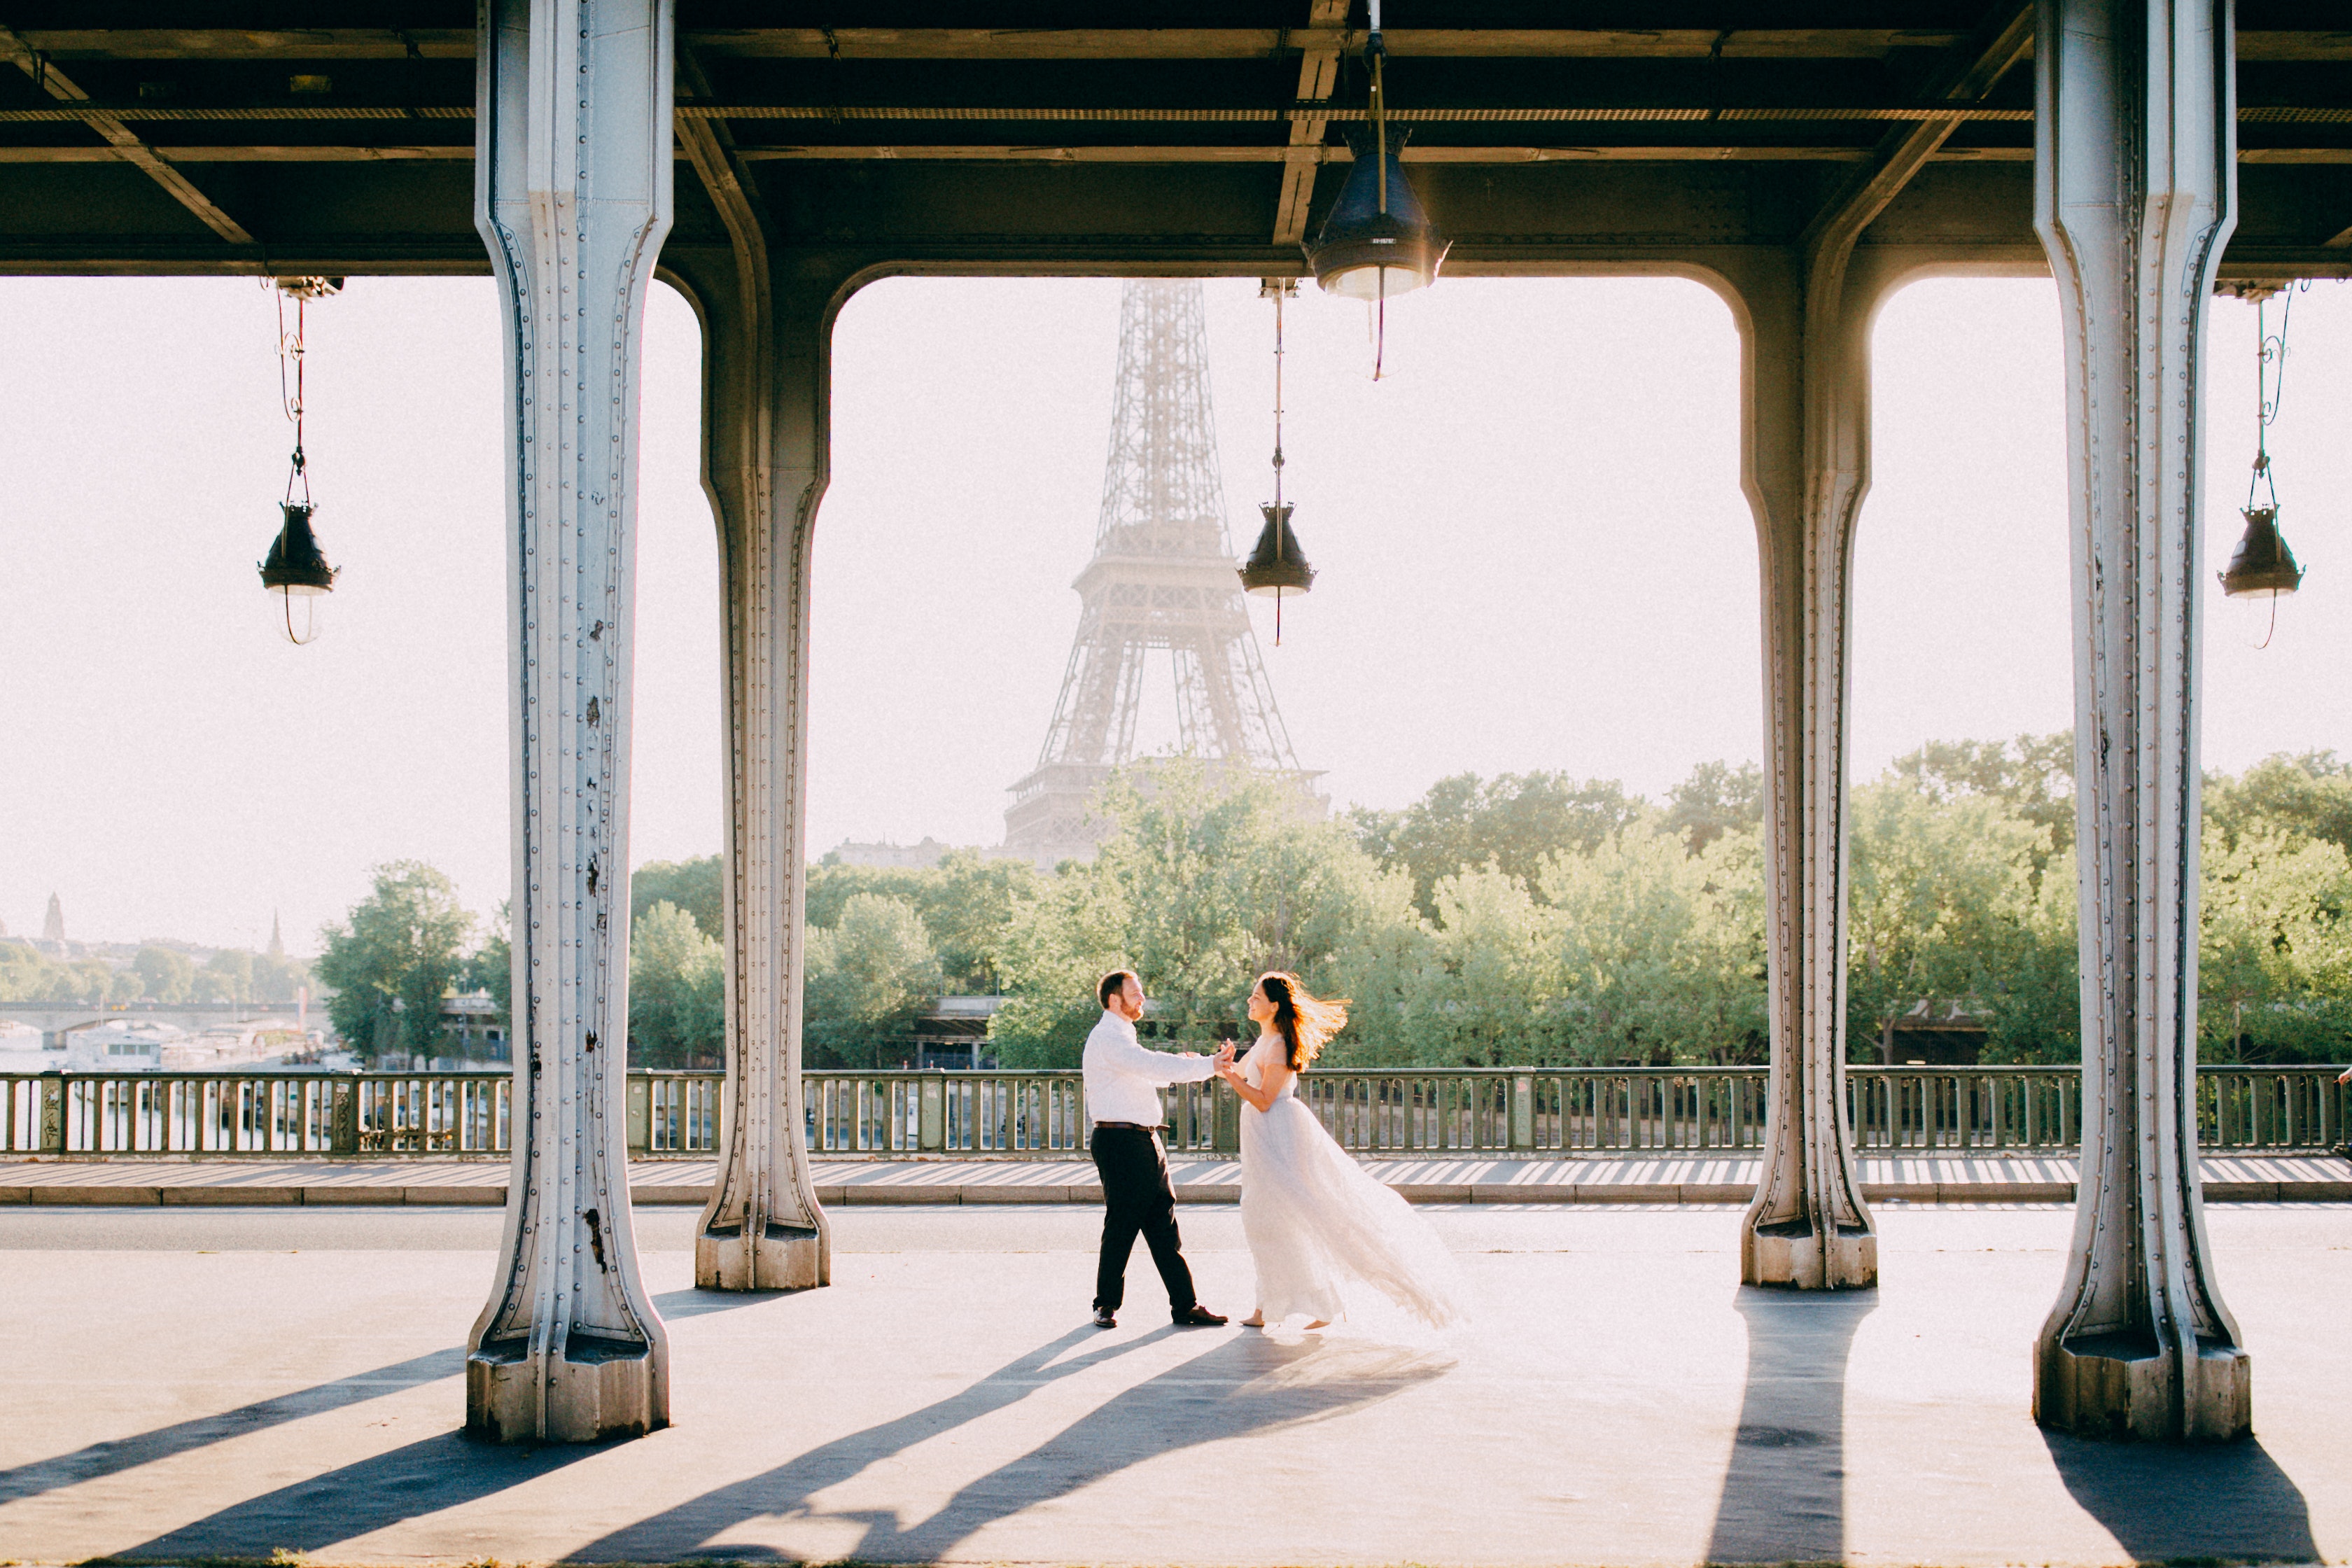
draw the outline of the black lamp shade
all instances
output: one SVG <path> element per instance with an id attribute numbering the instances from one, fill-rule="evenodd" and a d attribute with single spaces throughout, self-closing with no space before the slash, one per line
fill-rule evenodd
<path id="1" fill-rule="evenodd" d="M 331 592 L 337 569 L 329 564 L 321 553 L 310 525 L 311 507 L 308 504 L 281 502 L 283 520 L 280 531 L 258 570 L 266 589 L 289 595 L 323 595 Z"/>
<path id="2" fill-rule="evenodd" d="M 1349 137 L 1355 157 L 1343 187 L 1314 240 L 1303 247 L 1318 286 L 1326 292 L 1369 300 L 1393 297 L 1433 282 L 1450 243 L 1433 226 L 1405 176 L 1398 154 L 1410 132 L 1391 126 L 1387 136 L 1387 211 L 1381 211 L 1380 182 L 1383 161 L 1370 133 L 1357 129 Z"/>
<path id="3" fill-rule="evenodd" d="M 2244 510 L 2246 528 L 2220 579 L 2227 596 L 2248 597 L 2267 594 L 2290 595 L 2299 587 L 2304 573 L 2278 531 L 2275 506 Z"/>
<path id="4" fill-rule="evenodd" d="M 1300 550 L 1288 523 L 1291 506 L 1261 505 L 1265 521 L 1255 547 L 1238 573 L 1247 593 L 1263 595 L 1308 592 L 1316 574 Z"/>

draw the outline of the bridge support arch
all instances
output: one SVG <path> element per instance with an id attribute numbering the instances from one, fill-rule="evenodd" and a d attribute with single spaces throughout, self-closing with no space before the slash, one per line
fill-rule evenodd
<path id="1" fill-rule="evenodd" d="M 719 531 L 728 750 L 724 918 L 728 961 L 725 1094 L 718 1176 L 696 1231 L 696 1279 L 702 1289 L 741 1290 L 812 1288 L 830 1282 L 830 1231 L 809 1172 L 801 1077 L 811 542 L 815 517 L 827 480 L 830 333 L 848 280 L 822 259 L 778 260 L 770 247 L 771 222 L 719 123 L 685 119 L 679 140 L 728 229 L 730 247 L 667 255 L 664 267 L 694 300 L 704 329 L 705 362 L 702 478 Z M 701 80 L 690 58 L 680 79 Z"/>

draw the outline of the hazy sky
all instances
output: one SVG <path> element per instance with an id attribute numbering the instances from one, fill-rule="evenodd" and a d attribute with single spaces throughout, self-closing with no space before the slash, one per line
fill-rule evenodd
<path id="1" fill-rule="evenodd" d="M 55 889 L 78 938 L 259 942 L 276 910 L 298 951 L 362 893 L 371 863 L 412 856 L 441 865 L 483 911 L 505 896 L 508 849 L 497 321 L 488 279 L 362 279 L 310 312 L 310 449 L 322 543 L 343 570 L 320 644 L 285 644 L 254 571 L 275 530 L 289 435 L 278 408 L 272 296 L 251 280 L 0 280 L 0 922 L 27 933 Z M 1319 582 L 1265 653 L 1297 751 L 1338 802 L 1401 805 L 1448 773 L 1560 769 L 1659 795 L 1699 760 L 1758 756 L 1760 709 L 1754 528 L 1736 480 L 1738 349 L 1726 308 L 1686 281 L 1452 279 L 1391 310 L 1390 380 L 1373 384 L 1361 308 L 1307 294 L 1290 308 L 1286 494 Z M 817 544 L 811 853 L 849 837 L 995 842 L 1010 783 L 1034 763 L 1068 652 L 1099 499 L 1121 286 L 1115 280 L 897 280 L 852 300 L 835 338 L 835 472 Z M 1877 331 L 1875 478 L 1859 542 L 1853 772 L 1866 778 L 1922 740 L 2059 730 L 2072 722 L 2061 378 L 2054 292 L 2046 281 L 1931 280 L 1894 298 Z M 2314 575 L 2257 653 L 2216 616 L 2207 667 L 2207 765 L 2234 770 L 2273 751 L 2352 747 L 2342 656 L 2352 630 L 2352 290 L 2320 283 L 2297 305 L 2284 416 L 2273 436 L 2288 536 Z M 649 311 L 641 535 L 634 859 L 677 858 L 719 847 L 721 780 L 715 545 L 695 473 L 698 349 L 691 312 L 665 289 Z M 1243 549 L 1267 493 L 1271 320 L 1252 279 L 1206 286 L 1228 512 Z M 2228 300 L 2213 306 L 2208 546 L 2217 566 L 2236 537 L 2252 437 L 2253 310 Z"/>

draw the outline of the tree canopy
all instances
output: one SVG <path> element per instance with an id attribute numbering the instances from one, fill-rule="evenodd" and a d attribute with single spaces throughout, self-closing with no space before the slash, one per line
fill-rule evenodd
<path id="1" fill-rule="evenodd" d="M 440 1041 L 440 1007 L 461 971 L 474 918 L 459 902 L 449 877 L 422 862 L 404 859 L 374 868 L 372 890 L 341 922 L 324 928 L 317 974 L 336 992 L 327 1004 L 334 1026 L 352 1048 L 373 1058 L 390 1053 L 432 1056 Z"/>

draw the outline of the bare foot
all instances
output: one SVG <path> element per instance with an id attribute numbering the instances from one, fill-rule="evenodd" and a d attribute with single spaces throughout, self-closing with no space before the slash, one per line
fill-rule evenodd
<path id="1" fill-rule="evenodd" d="M 1241 1321 L 1240 1327 L 1262 1329 L 1265 1326 L 1261 1310 L 1254 1310 L 1250 1316 Z"/>
<path id="2" fill-rule="evenodd" d="M 1307 1331 L 1318 1330 L 1329 1326 L 1328 1321 L 1314 1321 L 1305 1326 Z"/>

